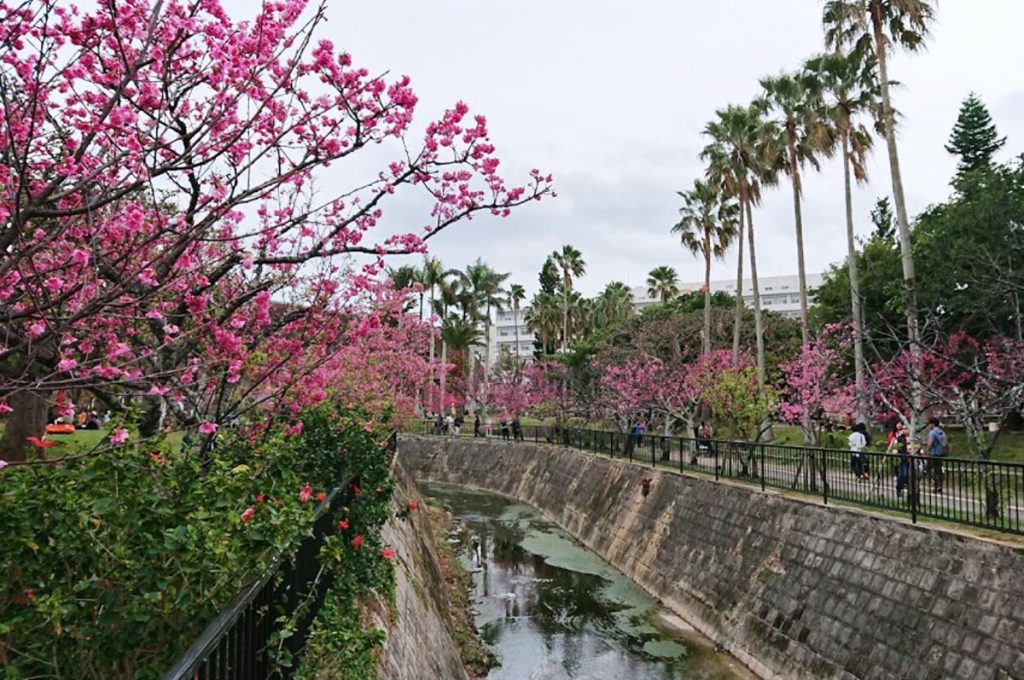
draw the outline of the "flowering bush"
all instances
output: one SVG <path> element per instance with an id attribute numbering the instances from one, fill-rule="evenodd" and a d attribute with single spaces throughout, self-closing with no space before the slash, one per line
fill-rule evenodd
<path id="1" fill-rule="evenodd" d="M 345 524 L 324 544 L 324 563 L 355 597 L 361 590 L 390 588 L 390 563 L 382 557 L 378 531 L 388 513 L 388 457 L 377 441 L 381 435 L 365 431 L 366 415 L 325 405 L 302 413 L 302 435 L 286 436 L 287 423 L 272 428 L 257 446 L 221 431 L 219 443 L 206 461 L 171 450 L 125 447 L 115 454 L 84 458 L 54 466 L 29 466 L 6 469 L 0 495 L 6 518 L 0 525 L 0 571 L 6 575 L 0 587 L 0 657 L 13 675 L 78 678 L 157 678 L 238 591 L 241 585 L 260 575 L 275 552 L 293 547 L 308 533 L 317 503 L 303 501 L 304 494 L 326 491 L 357 474 L 362 484 L 376 491 L 354 496 L 331 525 Z M 355 535 L 363 536 L 363 548 L 357 551 L 350 543 Z"/>

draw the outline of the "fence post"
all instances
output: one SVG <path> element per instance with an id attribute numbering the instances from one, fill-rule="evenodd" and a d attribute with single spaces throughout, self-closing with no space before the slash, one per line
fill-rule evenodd
<path id="1" fill-rule="evenodd" d="M 765 446 L 763 443 L 759 445 L 760 451 L 760 472 L 762 492 L 766 492 L 765 471 Z"/>
<path id="2" fill-rule="evenodd" d="M 821 467 L 823 501 L 826 506 L 828 503 L 828 489 L 829 487 L 827 479 L 827 453 L 824 449 L 820 449 L 822 458 Z"/>
<path id="3" fill-rule="evenodd" d="M 719 472 L 718 451 L 718 442 L 713 442 L 709 445 L 712 447 L 713 457 L 713 461 L 715 472 L 715 478 L 718 482 L 720 474 Z"/>
<path id="4" fill-rule="evenodd" d="M 656 453 L 656 446 L 654 441 L 654 437 L 655 436 L 651 435 L 651 462 L 652 468 L 656 468 L 656 463 L 655 459 Z"/>
<path id="5" fill-rule="evenodd" d="M 912 523 L 917 524 L 918 497 L 917 462 L 914 455 L 909 455 L 910 479 L 909 478 L 910 486 L 908 490 L 908 499 L 911 513 Z"/>

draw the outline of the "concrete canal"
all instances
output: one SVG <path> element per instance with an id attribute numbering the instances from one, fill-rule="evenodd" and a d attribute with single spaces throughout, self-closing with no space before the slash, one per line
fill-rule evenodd
<path id="1" fill-rule="evenodd" d="M 700 679 L 713 680 L 751 677 L 734 659 L 714 649 L 712 644 L 662 607 L 626 577 L 529 506 L 494 494 L 444 484 L 420 485 L 425 494 L 448 506 L 466 530 L 462 535 L 465 565 L 474 573 L 474 611 L 477 627 L 502 663 L 489 674 L 489 680 L 532 680 L 595 679 L 665 680 Z"/>

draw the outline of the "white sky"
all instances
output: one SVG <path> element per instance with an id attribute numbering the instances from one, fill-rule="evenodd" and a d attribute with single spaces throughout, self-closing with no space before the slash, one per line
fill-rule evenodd
<path id="1" fill-rule="evenodd" d="M 479 256 L 533 292 L 544 256 L 568 242 L 581 249 L 588 266 L 579 289 L 592 295 L 613 279 L 641 286 L 649 270 L 664 263 L 675 267 L 685 282 L 702 278 L 701 263 L 681 249 L 669 230 L 676 221 L 677 193 L 704 172 L 697 155 L 706 142 L 700 132 L 718 107 L 748 102 L 758 92 L 758 77 L 799 66 L 804 58 L 823 49 L 819 0 L 635 0 L 629 3 L 606 0 L 457 0 L 354 2 L 330 1 L 330 21 L 319 33 L 353 55 L 355 65 L 410 76 L 419 98 L 419 128 L 460 99 L 487 118 L 510 184 L 535 166 L 554 175 L 559 198 L 521 208 L 507 219 L 478 218 L 438 236 L 430 248 L 448 266 L 463 266 Z M 899 146 L 911 214 L 947 197 L 955 162 L 943 149 L 963 98 L 973 89 L 982 96 L 1008 143 L 1003 158 L 1024 152 L 1024 43 L 1018 34 L 1024 23 L 1024 3 L 1019 0 L 943 0 L 928 52 L 894 60 L 891 75 L 904 85 L 894 98 L 904 117 Z M 808 271 L 817 272 L 845 256 L 841 169 L 836 159 L 805 183 L 805 231 Z M 796 270 L 791 191 L 785 184 L 769 193 L 755 216 L 759 270 L 764 275 L 792 274 Z M 891 188 L 883 141 L 879 140 L 871 167 L 871 184 L 855 193 L 858 234 L 870 233 L 869 208 Z M 392 211 L 390 228 L 415 229 L 424 219 L 407 226 L 398 223 L 412 217 L 412 204 Z M 717 279 L 736 275 L 732 255 L 712 273 Z M 224 0 L 228 9 L 248 14 L 253 8 L 249 0 Z"/>

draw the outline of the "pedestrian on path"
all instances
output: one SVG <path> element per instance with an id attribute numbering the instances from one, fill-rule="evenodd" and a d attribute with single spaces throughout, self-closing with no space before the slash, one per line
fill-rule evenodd
<path id="1" fill-rule="evenodd" d="M 942 493 L 944 477 L 942 458 L 946 456 L 949 447 L 947 437 L 938 418 L 930 418 L 929 423 L 930 427 L 927 440 L 926 451 L 928 458 L 928 464 L 929 474 L 932 480 L 934 493 Z"/>
<path id="2" fill-rule="evenodd" d="M 851 470 L 855 478 L 859 481 L 863 481 L 868 479 L 867 463 L 865 454 L 863 454 L 863 450 L 867 445 L 867 439 L 864 433 L 865 427 L 862 423 L 857 423 L 853 427 L 848 439 L 848 443 L 851 454 Z"/>

